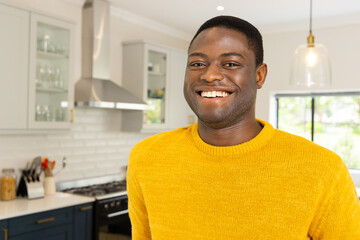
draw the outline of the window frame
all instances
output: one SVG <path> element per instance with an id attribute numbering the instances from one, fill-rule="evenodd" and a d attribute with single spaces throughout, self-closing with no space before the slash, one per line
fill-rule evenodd
<path id="1" fill-rule="evenodd" d="M 312 97 L 312 101 L 314 101 L 314 97 L 325 96 L 360 96 L 360 89 L 350 90 L 352 91 L 347 90 L 337 91 L 332 90 L 312 91 L 313 92 L 305 91 L 276 91 L 270 92 L 269 111 L 269 122 L 277 129 L 278 117 L 278 97 Z M 348 169 L 349 171 L 355 186 L 360 194 L 360 170 L 356 169 Z M 314 104 L 312 104 L 312 121 L 314 121 Z M 312 124 L 312 140 L 313 138 L 313 128 L 314 124 Z M 360 161 L 360 155 L 359 158 Z"/>

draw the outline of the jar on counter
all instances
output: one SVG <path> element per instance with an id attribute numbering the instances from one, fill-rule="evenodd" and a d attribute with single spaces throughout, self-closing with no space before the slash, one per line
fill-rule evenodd
<path id="1" fill-rule="evenodd" d="M 3 168 L 2 173 L 0 180 L 0 199 L 3 200 L 11 200 L 16 198 L 16 179 L 15 170 L 13 169 L 4 169 Z"/>

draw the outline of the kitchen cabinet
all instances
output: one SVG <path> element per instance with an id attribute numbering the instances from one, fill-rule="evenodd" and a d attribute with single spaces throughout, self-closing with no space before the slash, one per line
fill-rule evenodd
<path id="1" fill-rule="evenodd" d="M 27 105 L 28 77 L 28 65 L 29 43 L 29 13 L 25 11 L 15 8 L 0 4 L 0 27 L 3 33 L 0 39 L 0 67 L 1 71 L 0 85 L 0 109 L 1 113 L 0 124 L 0 129 L 25 129 L 27 126 L 27 113 L 28 109 Z"/>
<path id="2" fill-rule="evenodd" d="M 66 208 L 49 211 L 13 218 L 8 220 L 9 232 L 9 240 L 20 240 L 39 239 L 48 240 L 52 239 L 65 240 L 73 240 L 73 207 L 68 207 Z"/>
<path id="3" fill-rule="evenodd" d="M 93 210 L 92 203 L 89 203 L 68 207 L 22 216 L 0 221 L 0 228 L 1 232 L 0 236 L 0 240 L 27 240 L 31 239 L 46 240 L 92 240 L 92 234 Z"/>
<path id="4" fill-rule="evenodd" d="M 29 94 L 29 112 L 28 116 L 29 124 L 29 128 L 41 129 L 58 128 L 69 128 L 71 116 L 70 110 L 73 106 L 73 86 L 72 82 L 73 76 L 73 59 L 74 25 L 70 23 L 40 15 L 36 14 L 31 14 L 30 49 Z"/>
<path id="5" fill-rule="evenodd" d="M 186 51 L 144 41 L 136 41 L 134 42 L 127 42 L 123 43 L 123 50 L 122 85 L 132 93 L 146 102 L 153 107 L 153 110 L 147 110 L 143 112 L 137 112 L 123 111 L 123 118 L 122 123 L 124 131 L 136 131 L 140 130 L 144 132 L 158 132 L 185 126 L 191 124 L 188 119 L 194 119 L 193 114 L 187 104 L 183 96 L 183 85 L 187 56 Z"/>
<path id="6" fill-rule="evenodd" d="M 49 129 L 63 129 L 70 128 L 71 115 L 69 110 L 73 108 L 73 81 L 74 51 L 74 24 L 34 13 L 11 6 L 0 4 L 0 27 L 6 32 L 0 39 L 0 63 L 2 76 L 0 81 L 1 85 L 0 92 L 0 110 L 2 114 L 0 125 L 0 130 Z"/>
<path id="7" fill-rule="evenodd" d="M 0 240 L 7 240 L 8 238 L 8 222 L 5 220 L 1 221 L 0 222 Z"/>
<path id="8" fill-rule="evenodd" d="M 93 223 L 93 208 L 92 204 L 81 204 L 83 205 L 75 206 L 74 209 L 74 240 L 90 240 L 92 239 Z"/>

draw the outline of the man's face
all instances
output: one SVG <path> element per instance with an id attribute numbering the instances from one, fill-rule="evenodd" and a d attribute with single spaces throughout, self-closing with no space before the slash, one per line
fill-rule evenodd
<path id="1" fill-rule="evenodd" d="M 255 62 L 255 56 L 253 51 L 249 49 L 247 37 L 241 32 L 221 27 L 214 27 L 202 31 L 194 40 L 189 50 L 184 86 L 184 95 L 189 105 L 201 121 L 211 128 L 223 128 L 231 126 L 254 114 L 255 101 L 257 89 L 261 87 L 265 79 L 266 73 L 266 65 L 262 65 L 257 68 Z"/>

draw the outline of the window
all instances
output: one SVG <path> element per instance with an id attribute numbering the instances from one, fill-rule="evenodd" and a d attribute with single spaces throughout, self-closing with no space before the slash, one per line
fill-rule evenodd
<path id="1" fill-rule="evenodd" d="M 360 169 L 360 92 L 348 92 L 344 93 L 321 93 L 299 94 L 275 94 L 277 110 L 276 128 L 301 136 L 308 139 L 337 153 L 343 160 L 349 169 Z"/>

